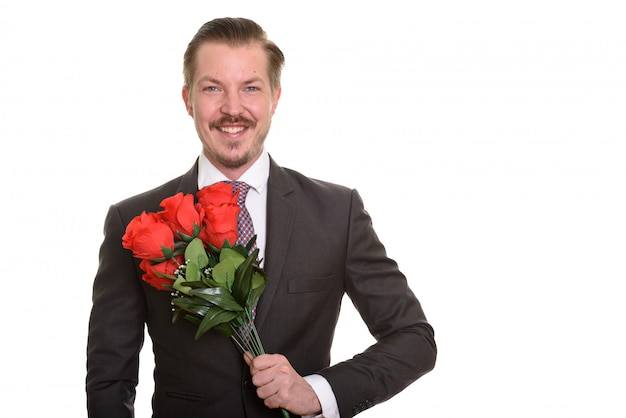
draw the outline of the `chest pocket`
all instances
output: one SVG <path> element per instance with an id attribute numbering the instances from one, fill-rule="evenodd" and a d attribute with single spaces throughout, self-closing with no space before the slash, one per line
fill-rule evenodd
<path id="1" fill-rule="evenodd" d="M 288 293 L 309 293 L 330 291 L 337 286 L 336 278 L 333 274 L 329 276 L 312 278 L 294 278 L 289 281 L 288 289 Z"/>

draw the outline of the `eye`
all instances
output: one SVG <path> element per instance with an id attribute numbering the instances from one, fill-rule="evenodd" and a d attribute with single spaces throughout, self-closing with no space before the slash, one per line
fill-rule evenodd
<path id="1" fill-rule="evenodd" d="M 259 91 L 259 88 L 255 86 L 247 86 L 246 89 L 246 91 L 250 92 L 254 92 Z"/>
<path id="2" fill-rule="evenodd" d="M 212 92 L 216 91 L 219 89 L 215 86 L 206 86 L 202 89 L 203 91 Z"/>

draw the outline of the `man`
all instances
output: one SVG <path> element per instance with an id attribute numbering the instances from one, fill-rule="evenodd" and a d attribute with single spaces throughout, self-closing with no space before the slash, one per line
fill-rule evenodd
<path id="1" fill-rule="evenodd" d="M 107 214 L 98 270 L 95 279 L 87 352 L 87 403 L 90 417 L 132 417 L 139 358 L 146 323 L 155 355 L 153 410 L 154 418 L 249 417 L 280 417 L 280 407 L 297 416 L 349 417 L 391 397 L 434 367 L 436 352 L 433 332 L 417 300 L 395 262 L 387 257 L 356 190 L 312 179 L 277 165 L 265 150 L 264 143 L 281 94 L 280 76 L 284 61 L 283 54 L 256 23 L 246 19 L 215 19 L 202 26 L 190 43 L 184 57 L 184 84 L 182 96 L 202 143 L 202 153 L 189 172 L 157 188 L 113 205 Z M 172 325 L 169 292 L 160 292 L 142 281 L 138 261 L 122 245 L 122 236 L 129 221 L 142 212 L 158 212 L 161 200 L 179 192 L 196 193 L 199 189 L 224 180 L 240 180 L 252 185 L 246 201 L 257 236 L 257 243 L 269 283 L 259 302 L 255 322 L 267 353 L 252 360 L 238 352 L 231 340 L 212 330 L 194 341 L 195 325 L 182 320 Z M 348 294 L 377 342 L 355 358 L 330 366 L 331 344 L 344 292 Z"/>

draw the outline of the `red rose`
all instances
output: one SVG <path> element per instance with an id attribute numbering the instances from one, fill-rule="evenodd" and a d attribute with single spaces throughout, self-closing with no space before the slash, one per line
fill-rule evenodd
<path id="1" fill-rule="evenodd" d="M 233 193 L 233 186 L 234 185 L 222 182 L 218 182 L 208 187 L 205 187 L 198 191 L 197 195 L 199 203 L 204 206 L 212 204 L 232 203 L 237 204 L 237 197 Z"/>
<path id="2" fill-rule="evenodd" d="M 144 212 L 131 220 L 122 239 L 122 243 L 123 247 L 132 251 L 135 257 L 143 259 L 157 259 L 164 257 L 162 247 L 173 249 L 174 245 L 174 235 L 171 228 L 164 222 L 158 214 Z"/>
<path id="3" fill-rule="evenodd" d="M 204 227 L 199 236 L 203 241 L 208 242 L 220 249 L 226 239 L 232 247 L 237 239 L 237 219 L 240 209 L 237 203 L 238 194 L 233 194 L 232 190 L 233 185 L 224 183 L 217 183 L 211 186 L 201 189 L 198 193 L 198 205 L 202 207 L 204 211 Z"/>
<path id="4" fill-rule="evenodd" d="M 194 196 L 191 194 L 184 194 L 181 192 L 165 199 L 160 204 L 164 209 L 160 214 L 162 218 L 170 227 L 174 231 L 179 232 L 191 236 L 193 235 L 194 225 L 200 226 L 204 214 L 201 208 L 197 208 L 194 202 Z"/>
<path id="5" fill-rule="evenodd" d="M 143 259 L 140 263 L 140 268 L 145 272 L 142 277 L 142 279 L 152 286 L 159 290 L 169 290 L 163 287 L 165 285 L 171 285 L 174 280 L 159 275 L 162 274 L 173 276 L 175 271 L 183 261 L 183 258 L 180 254 L 174 257 L 177 260 L 169 259 L 154 265 L 150 260 Z"/>

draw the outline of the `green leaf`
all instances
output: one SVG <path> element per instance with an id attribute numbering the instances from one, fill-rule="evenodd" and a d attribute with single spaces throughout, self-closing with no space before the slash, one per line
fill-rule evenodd
<path id="1" fill-rule="evenodd" d="M 235 273 L 235 279 L 232 288 L 232 293 L 236 301 L 242 305 L 245 305 L 248 299 L 248 296 L 252 288 L 252 282 L 253 268 L 256 261 L 256 257 L 258 253 L 258 249 L 257 249 L 247 257 L 243 263 L 238 267 Z"/>
<path id="2" fill-rule="evenodd" d="M 174 282 L 172 286 L 174 289 L 180 291 L 181 293 L 189 295 L 189 291 L 192 289 L 188 286 L 185 286 L 186 281 L 187 280 L 181 277 L 178 277 Z"/>
<path id="3" fill-rule="evenodd" d="M 266 287 L 267 281 L 267 277 L 264 271 L 260 269 L 256 269 L 253 274 L 252 281 L 252 287 L 248 295 L 247 299 L 246 306 L 250 307 L 255 305 L 264 291 Z"/>
<path id="4" fill-rule="evenodd" d="M 236 268 L 233 259 L 225 259 L 213 267 L 212 274 L 213 280 L 220 285 L 230 289 L 234 280 Z"/>
<path id="5" fill-rule="evenodd" d="M 198 268 L 202 269 L 208 265 L 209 261 L 207 254 L 202 242 L 199 238 L 194 238 L 188 245 L 185 251 L 184 257 L 188 262 L 192 262 L 197 264 Z"/>
<path id="6" fill-rule="evenodd" d="M 235 332 L 232 328 L 229 323 L 223 323 L 215 326 L 213 329 L 219 332 L 228 337 L 229 337 Z"/>
<path id="7" fill-rule="evenodd" d="M 172 280 L 176 280 L 177 278 L 177 276 L 172 275 L 158 272 L 154 272 L 154 274 L 158 277 L 166 278 Z"/>
<path id="8" fill-rule="evenodd" d="M 196 222 L 194 222 L 193 228 L 192 235 L 188 235 L 178 230 L 176 232 L 185 243 L 189 243 L 190 242 L 199 235 L 201 229 L 200 228 Z"/>
<path id="9" fill-rule="evenodd" d="M 176 323 L 181 317 L 184 317 L 185 313 L 185 311 L 181 309 L 174 309 L 173 315 L 172 318 L 172 323 Z"/>
<path id="10" fill-rule="evenodd" d="M 196 325 L 199 325 L 201 322 L 201 318 L 198 318 L 198 317 L 188 313 L 185 313 L 184 318 L 186 320 Z M 182 310 L 181 312 L 183 312 Z"/>
<path id="11" fill-rule="evenodd" d="M 232 250 L 236 252 L 241 255 L 244 259 L 248 257 L 249 252 L 250 251 L 243 246 L 239 244 L 238 244 L 233 247 L 232 246 Z"/>
<path id="12" fill-rule="evenodd" d="M 208 277 L 202 277 L 201 280 L 204 286 L 213 288 L 214 287 L 219 287 L 222 285 L 213 279 L 214 278 Z"/>
<path id="13" fill-rule="evenodd" d="M 231 260 L 234 264 L 235 268 L 245 261 L 246 257 L 242 255 L 237 251 L 233 249 L 229 248 L 223 248 L 220 253 L 220 262 L 227 260 Z"/>
<path id="14" fill-rule="evenodd" d="M 190 293 L 209 302 L 226 310 L 231 311 L 242 311 L 245 309 L 240 305 L 239 305 L 228 290 L 221 287 L 217 287 L 215 288 L 204 288 L 192 289 Z"/>
<path id="15" fill-rule="evenodd" d="M 173 250 L 165 246 L 162 246 L 161 249 L 165 258 L 168 259 L 173 257 Z"/>
<path id="16" fill-rule="evenodd" d="M 252 284 L 252 288 L 255 289 L 260 288 L 264 289 L 267 283 L 267 277 L 266 273 L 262 270 L 258 268 L 254 271 L 252 279 L 253 280 Z"/>
<path id="17" fill-rule="evenodd" d="M 248 242 L 245 247 L 246 251 L 246 254 L 248 254 L 252 248 L 256 241 L 257 236 L 255 235 L 253 236 L 252 236 Z"/>
<path id="18" fill-rule="evenodd" d="M 203 282 L 201 281 L 191 281 L 187 280 L 181 283 L 183 284 L 183 285 L 191 289 L 205 288 L 205 286 Z"/>
<path id="19" fill-rule="evenodd" d="M 201 279 L 201 275 L 199 270 L 199 266 L 193 261 L 189 261 L 186 266 L 185 273 L 185 280 L 191 282 L 196 281 L 200 281 Z"/>
<path id="20" fill-rule="evenodd" d="M 189 313 L 202 317 L 204 317 L 209 310 L 211 306 L 208 302 L 200 298 L 196 297 L 178 297 L 171 300 L 172 304 L 177 307 Z"/>
<path id="21" fill-rule="evenodd" d="M 196 341 L 202 335 L 209 330 L 217 325 L 227 323 L 232 319 L 238 315 L 238 313 L 230 311 L 227 311 L 219 307 L 215 306 L 211 307 L 198 327 L 195 337 Z"/>
<path id="22" fill-rule="evenodd" d="M 194 237 L 186 234 L 182 232 L 177 230 L 177 234 L 179 235 L 183 242 L 188 243 L 192 241 Z"/>

